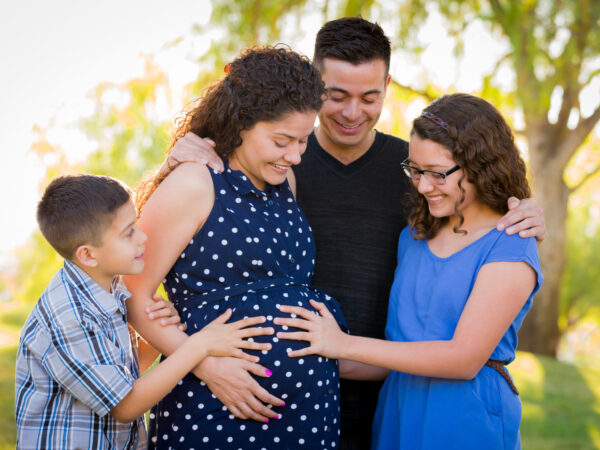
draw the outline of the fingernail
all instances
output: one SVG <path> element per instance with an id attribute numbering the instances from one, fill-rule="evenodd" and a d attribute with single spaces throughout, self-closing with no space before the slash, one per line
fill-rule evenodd
<path id="1" fill-rule="evenodd" d="M 268 423 L 269 421 L 269 419 L 265 419 L 264 422 L 264 423 Z"/>
<path id="2" fill-rule="evenodd" d="M 279 405 L 281 406 L 285 406 L 285 402 L 283 402 Z"/>
<path id="3" fill-rule="evenodd" d="M 497 227 L 498 231 L 501 231 L 505 229 L 503 228 L 505 228 L 503 224 L 498 224 Z"/>
<path id="4" fill-rule="evenodd" d="M 266 369 L 265 370 L 265 374 L 270 377 L 271 375 L 272 377 L 272 372 L 270 370 Z"/>
<path id="5" fill-rule="evenodd" d="M 150 319 L 153 319 L 154 318 L 154 314 L 150 313 L 149 316 Z"/>
<path id="6" fill-rule="evenodd" d="M 276 414 L 275 419 L 280 419 L 281 417 L 281 415 L 277 415 Z"/>

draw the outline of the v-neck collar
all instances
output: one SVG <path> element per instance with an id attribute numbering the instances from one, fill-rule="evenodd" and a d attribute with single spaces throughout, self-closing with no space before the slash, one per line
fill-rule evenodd
<path id="1" fill-rule="evenodd" d="M 385 142 L 385 135 L 375 130 L 376 134 L 373 142 L 367 151 L 359 158 L 349 164 L 344 164 L 325 150 L 319 143 L 314 132 L 309 137 L 309 146 L 315 149 L 316 154 L 322 159 L 324 163 L 334 171 L 344 176 L 350 176 L 358 172 L 369 163 L 382 148 Z"/>

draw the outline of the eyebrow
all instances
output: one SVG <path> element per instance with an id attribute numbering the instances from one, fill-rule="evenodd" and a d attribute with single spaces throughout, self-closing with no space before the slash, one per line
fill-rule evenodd
<path id="1" fill-rule="evenodd" d="M 302 137 L 298 137 L 286 134 L 286 133 L 274 131 L 273 134 L 275 135 L 284 137 L 292 140 L 301 139 L 308 137 L 310 134 L 310 133 L 307 135 Z"/>
<path id="2" fill-rule="evenodd" d="M 421 168 L 421 170 L 433 170 L 432 167 L 433 168 L 442 168 L 446 165 L 442 164 L 432 164 L 423 166 L 424 168 L 425 169 Z M 407 162 L 415 166 L 418 166 L 418 164 L 411 159 L 409 158 L 407 158 Z M 435 171 L 437 171 L 438 170 L 434 170 Z"/>
<path id="3" fill-rule="evenodd" d="M 343 89 L 335 87 L 326 87 L 327 90 L 330 91 L 338 92 L 347 95 L 351 94 L 349 92 Z M 377 89 L 373 89 L 360 94 L 361 98 L 363 96 L 374 94 L 378 94 L 382 93 L 382 91 Z"/>

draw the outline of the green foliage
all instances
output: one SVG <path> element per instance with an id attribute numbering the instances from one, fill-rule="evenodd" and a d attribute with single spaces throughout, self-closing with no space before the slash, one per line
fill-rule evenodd
<path id="1" fill-rule="evenodd" d="M 600 299 L 598 295 L 600 291 L 600 211 L 594 199 L 588 197 L 582 204 L 571 210 L 567 221 L 568 251 L 567 267 L 565 271 L 561 293 L 561 325 L 564 330 L 574 325 L 584 317 L 592 317 L 600 324 Z"/>

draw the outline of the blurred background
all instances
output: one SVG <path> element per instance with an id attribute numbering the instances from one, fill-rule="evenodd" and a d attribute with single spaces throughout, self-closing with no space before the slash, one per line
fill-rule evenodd
<path id="1" fill-rule="evenodd" d="M 224 65 L 246 46 L 283 42 L 311 57 L 315 34 L 324 22 L 338 17 L 359 15 L 380 24 L 392 41 L 392 79 L 378 129 L 407 139 L 411 122 L 430 101 L 446 93 L 461 91 L 482 96 L 498 107 L 513 126 L 520 149 L 528 161 L 534 196 L 544 210 L 548 234 L 540 249 L 545 280 L 521 331 L 518 358 L 511 366 L 523 398 L 523 448 L 558 449 L 600 448 L 600 150 L 600 2 L 585 0 L 435 0 L 184 0 L 72 1 L 35 2 L 26 0 L 2 7 L 0 32 L 0 186 L 0 448 L 15 447 L 14 400 L 14 359 L 20 329 L 29 311 L 62 262 L 40 235 L 35 224 L 35 204 L 48 181 L 59 174 L 82 171 L 118 177 L 133 187 L 160 164 L 170 143 L 170 129 L 184 107 L 222 74 Z"/>

